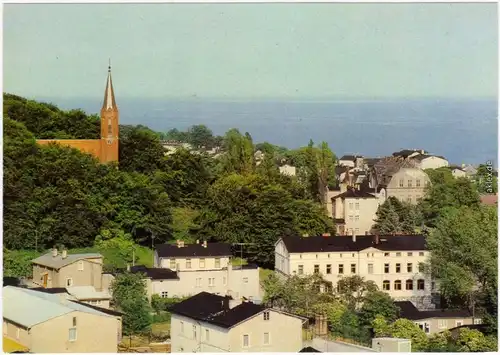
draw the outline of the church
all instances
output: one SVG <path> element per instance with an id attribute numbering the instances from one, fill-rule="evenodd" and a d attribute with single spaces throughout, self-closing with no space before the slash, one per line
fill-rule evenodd
<path id="1" fill-rule="evenodd" d="M 74 148 L 94 156 L 102 163 L 117 162 L 119 151 L 119 112 L 116 104 L 111 75 L 111 66 L 109 66 L 103 105 L 101 111 L 101 132 L 100 139 L 85 140 L 81 139 L 51 139 L 37 140 L 37 144 L 44 145 L 54 143 Z"/>

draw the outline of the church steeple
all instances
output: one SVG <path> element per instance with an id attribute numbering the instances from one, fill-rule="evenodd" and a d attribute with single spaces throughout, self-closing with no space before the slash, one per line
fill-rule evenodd
<path id="1" fill-rule="evenodd" d="M 102 110 L 117 110 L 117 107 L 115 99 L 113 87 L 112 83 L 111 70 L 111 63 L 109 59 L 109 61 L 107 81 L 105 92 L 103 105 Z"/>

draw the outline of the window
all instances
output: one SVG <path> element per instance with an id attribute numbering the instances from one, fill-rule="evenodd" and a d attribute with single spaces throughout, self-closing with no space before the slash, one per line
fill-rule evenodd
<path id="1" fill-rule="evenodd" d="M 463 321 L 461 319 L 460 321 L 456 321 L 456 327 L 462 326 L 463 325 Z"/>
<path id="2" fill-rule="evenodd" d="M 349 209 L 352 210 L 353 208 L 353 204 L 351 201 L 349 204 Z"/>
<path id="3" fill-rule="evenodd" d="M 243 283 L 248 283 L 248 277 L 244 277 L 243 279 Z"/>
<path id="4" fill-rule="evenodd" d="M 424 265 L 423 263 L 419 263 L 418 265 L 418 269 L 419 273 L 423 273 L 424 271 Z"/>
<path id="5" fill-rule="evenodd" d="M 332 272 L 331 268 L 331 264 L 327 264 L 326 267 L 326 274 L 331 274 Z"/>
<path id="6" fill-rule="evenodd" d="M 214 287 L 215 283 L 215 278 L 208 278 L 208 286 L 210 287 Z"/>
<path id="7" fill-rule="evenodd" d="M 245 334 L 244 336 L 243 334 L 243 347 L 249 347 L 249 335 Z"/>
<path id="8" fill-rule="evenodd" d="M 210 340 L 209 331 L 209 329 L 205 329 L 205 340 L 208 341 Z"/>
<path id="9" fill-rule="evenodd" d="M 396 290 L 400 290 L 402 289 L 402 285 L 401 280 L 396 280 L 394 283 L 394 289 Z"/>
<path id="10" fill-rule="evenodd" d="M 327 258 L 330 258 L 330 254 L 326 255 L 329 257 Z"/>
<path id="11" fill-rule="evenodd" d="M 315 254 L 315 258 L 318 259 L 318 254 Z"/>
<path id="12" fill-rule="evenodd" d="M 413 269 L 412 267 L 412 263 L 408 263 L 407 266 L 407 272 L 410 273 L 411 273 Z"/>
<path id="13" fill-rule="evenodd" d="M 369 274 L 373 274 L 373 264 L 369 263 L 371 264 L 368 264 L 368 272 Z"/>
<path id="14" fill-rule="evenodd" d="M 408 187 L 410 187 L 411 188 L 413 184 L 411 179 L 409 180 L 408 181 Z"/>
<path id="15" fill-rule="evenodd" d="M 223 285 L 226 285 L 227 284 L 227 280 L 225 276 L 223 278 Z"/>
<path id="16" fill-rule="evenodd" d="M 390 253 L 386 252 L 385 254 L 384 252 L 384 257 L 389 257 L 390 255 Z"/>
<path id="17" fill-rule="evenodd" d="M 407 255 L 408 256 L 412 256 L 413 255 L 412 252 L 408 252 Z"/>
<path id="18" fill-rule="evenodd" d="M 389 264 L 387 263 L 385 264 L 384 265 L 384 273 L 389 273 Z"/>
<path id="19" fill-rule="evenodd" d="M 401 271 L 401 265 L 400 263 L 396 263 L 396 273 L 400 273 Z"/>
<path id="20" fill-rule="evenodd" d="M 215 268 L 220 268 L 220 258 L 215 258 Z"/>
<path id="21" fill-rule="evenodd" d="M 340 254 L 340 258 L 342 258 L 342 254 Z"/>
<path id="22" fill-rule="evenodd" d="M 263 341 L 264 345 L 268 345 L 270 344 L 269 333 L 265 332 L 267 333 L 264 333 L 264 339 Z"/>
<path id="23" fill-rule="evenodd" d="M 314 265 L 314 273 L 319 273 L 319 265 Z"/>
<path id="24" fill-rule="evenodd" d="M 353 222 L 353 215 L 349 215 L 349 221 L 352 222 Z"/>
<path id="25" fill-rule="evenodd" d="M 386 280 L 384 281 L 383 282 L 383 290 L 390 290 L 390 281 Z"/>
<path id="26" fill-rule="evenodd" d="M 191 259 L 186 259 L 186 269 L 191 269 Z"/>
<path id="27" fill-rule="evenodd" d="M 183 333 L 184 333 L 184 322 L 181 321 L 180 324 L 180 332 Z"/>
<path id="28" fill-rule="evenodd" d="M 174 269 L 176 268 L 176 264 L 175 259 L 170 259 L 170 269 Z"/>
<path id="29" fill-rule="evenodd" d="M 434 291 L 435 289 L 435 283 L 433 280 L 431 283 L 431 291 Z"/>
<path id="30" fill-rule="evenodd" d="M 401 257 L 401 253 L 399 252 L 397 252 L 396 255 L 396 257 Z"/>
<path id="31" fill-rule="evenodd" d="M 298 265 L 298 274 L 301 275 L 303 274 L 303 265 Z"/>
<path id="32" fill-rule="evenodd" d="M 77 340 L 77 329 L 75 328 L 70 328 L 69 331 L 69 336 L 68 340 L 71 342 L 73 342 Z"/>
<path id="33" fill-rule="evenodd" d="M 77 323 L 77 318 L 75 317 L 73 317 L 72 323 L 73 327 L 76 327 Z"/>
<path id="34" fill-rule="evenodd" d="M 479 325 L 477 324 L 482 324 L 482 320 L 478 318 L 474 318 L 473 323 L 474 324 Z"/>
<path id="35" fill-rule="evenodd" d="M 420 179 L 417 179 L 416 182 L 416 187 L 420 187 L 421 186 Z"/>
<path id="36" fill-rule="evenodd" d="M 67 278 L 66 281 L 66 285 L 67 287 L 71 287 L 73 285 L 73 281 L 72 278 Z"/>
<path id="37" fill-rule="evenodd" d="M 343 264 L 339 264 L 338 272 L 339 274 L 343 274 L 344 272 L 344 266 Z"/>
<path id="38" fill-rule="evenodd" d="M 80 260 L 78 263 L 78 271 L 83 271 L 84 269 L 84 265 L 83 260 Z"/>
<path id="39" fill-rule="evenodd" d="M 196 278 L 196 287 L 201 287 L 201 280 L 203 279 L 199 278 Z"/>
<path id="40" fill-rule="evenodd" d="M 409 279 L 407 280 L 406 281 L 406 290 L 413 290 L 413 280 Z"/>
<path id="41" fill-rule="evenodd" d="M 204 258 L 200 258 L 199 261 L 199 267 L 201 268 L 205 268 L 205 260 Z"/>
<path id="42" fill-rule="evenodd" d="M 263 311 L 263 319 L 267 321 L 270 319 L 270 313 L 269 311 L 265 311 L 264 313 Z"/>
<path id="43" fill-rule="evenodd" d="M 352 253 L 352 257 L 354 258 L 355 257 L 355 253 Z"/>
<path id="44" fill-rule="evenodd" d="M 441 329 L 446 328 L 446 319 L 439 319 L 438 322 L 438 327 Z"/>
<path id="45" fill-rule="evenodd" d="M 404 185 L 404 181 L 405 180 L 401 179 L 399 181 L 399 187 L 403 187 Z"/>
<path id="46" fill-rule="evenodd" d="M 359 220 L 359 215 L 355 215 L 355 221 L 358 222 Z"/>
<path id="47" fill-rule="evenodd" d="M 351 273 L 354 274 L 356 273 L 356 264 L 351 264 Z"/>
<path id="48" fill-rule="evenodd" d="M 419 256 L 424 256 L 424 252 L 419 252 Z"/>
<path id="49" fill-rule="evenodd" d="M 425 288 L 425 281 L 423 279 L 419 279 L 418 281 L 417 279 L 417 290 L 424 290 Z"/>
<path id="50" fill-rule="evenodd" d="M 163 298 L 167 298 L 168 296 L 168 292 L 166 291 L 162 291 L 161 294 L 162 299 Z"/>
<path id="51" fill-rule="evenodd" d="M 197 330 L 196 325 L 193 325 L 193 339 L 197 339 Z"/>
<path id="52" fill-rule="evenodd" d="M 359 233 L 359 228 L 355 228 L 355 234 L 358 235 Z"/>
<path id="53" fill-rule="evenodd" d="M 424 324 L 424 329 L 423 329 L 425 333 L 429 334 L 430 332 L 430 324 L 426 322 Z"/>

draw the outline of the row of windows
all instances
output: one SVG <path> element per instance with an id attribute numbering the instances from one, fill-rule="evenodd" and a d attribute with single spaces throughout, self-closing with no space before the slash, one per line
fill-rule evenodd
<path id="1" fill-rule="evenodd" d="M 413 181 L 412 179 L 408 179 L 407 182 L 407 187 L 413 187 Z M 420 179 L 416 179 L 416 183 L 415 187 L 421 187 L 421 181 Z M 400 179 L 399 182 L 399 187 L 404 187 L 404 179 Z M 427 180 L 426 185 L 430 184 L 429 183 Z"/>
<path id="2" fill-rule="evenodd" d="M 192 260 L 188 258 L 189 259 L 185 259 L 185 265 L 186 269 L 191 269 L 192 267 Z M 205 258 L 200 258 L 198 259 L 199 263 L 199 268 L 205 268 L 206 262 L 205 263 Z M 176 267 L 176 259 L 170 259 L 170 269 L 175 269 Z M 215 263 L 214 267 L 216 268 L 220 268 L 221 267 L 220 258 L 215 258 Z"/>
<path id="3" fill-rule="evenodd" d="M 414 280 L 408 279 L 405 283 L 405 289 L 408 290 L 413 290 L 414 288 Z M 418 279 L 417 282 L 416 289 L 419 290 L 425 290 L 425 280 L 421 279 Z M 387 290 L 385 291 L 391 290 L 391 282 L 388 280 L 384 280 L 383 283 L 383 290 Z M 394 283 L 394 290 L 402 290 L 402 281 L 400 280 L 395 280 Z"/>
<path id="4" fill-rule="evenodd" d="M 404 254 L 401 252 L 397 252 L 392 254 L 392 256 L 400 257 Z M 341 254 L 334 254 L 334 256 L 339 256 L 341 259 L 345 254 L 346 256 L 349 254 L 345 253 L 347 254 L 339 253 Z M 384 252 L 384 257 L 391 257 L 391 253 L 389 252 Z M 374 257 L 375 253 L 366 253 L 367 258 L 368 257 Z M 413 256 L 413 252 L 407 252 L 405 255 L 410 257 Z M 420 256 L 425 256 L 425 252 L 421 251 L 417 253 Z M 351 257 L 356 257 L 356 253 L 351 253 Z M 327 258 L 331 258 L 331 253 L 327 254 Z M 319 258 L 319 254 L 315 254 L 315 258 L 317 259 Z M 302 254 L 299 254 L 299 258 L 302 259 Z M 365 253 L 360 253 L 360 256 L 364 254 Z M 356 229 L 357 232 L 359 232 L 359 229 Z"/>
<path id="5" fill-rule="evenodd" d="M 353 203 L 354 202 L 350 202 L 349 205 L 349 209 L 352 210 L 353 210 L 353 206 L 355 210 L 359 210 L 359 202 Z"/>
<path id="6" fill-rule="evenodd" d="M 374 264 L 370 263 L 366 265 L 368 274 L 374 274 Z M 325 274 L 332 274 L 332 264 L 327 264 L 325 270 Z M 408 273 L 413 273 L 413 263 L 407 263 L 406 269 Z M 298 265 L 297 273 L 300 275 L 304 275 L 304 265 Z M 338 274 L 344 274 L 344 264 L 338 264 Z M 401 264 L 396 262 L 395 267 L 395 273 L 401 273 Z M 350 264 L 350 270 L 351 274 L 355 274 L 357 269 L 356 268 L 356 264 Z M 386 263 L 384 266 L 384 273 L 390 273 L 390 263 Z M 320 264 L 316 264 L 314 267 L 314 273 L 320 273 Z M 423 265 L 419 264 L 418 268 L 419 272 L 423 272 Z"/>

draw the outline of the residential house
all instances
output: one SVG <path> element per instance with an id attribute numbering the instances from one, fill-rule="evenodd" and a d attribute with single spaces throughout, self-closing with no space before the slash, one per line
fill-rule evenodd
<path id="1" fill-rule="evenodd" d="M 99 306 L 100 308 L 109 309 L 111 296 L 107 290 L 104 290 L 100 292 L 95 291 L 94 287 L 88 286 L 74 286 L 76 287 L 60 288 L 47 288 L 41 287 L 29 288 L 35 291 L 42 292 L 50 294 L 56 294 L 65 295 L 69 299 L 91 305 Z"/>
<path id="2" fill-rule="evenodd" d="M 103 266 L 103 255 L 96 253 L 74 254 L 69 254 L 64 249 L 60 254 L 55 247 L 52 251 L 32 260 L 33 270 L 33 284 L 48 288 L 65 288 L 79 300 L 109 307 L 109 303 L 111 296 L 106 286 L 104 279 L 102 270 Z"/>
<path id="3" fill-rule="evenodd" d="M 286 164 L 284 165 L 279 167 L 279 170 L 282 175 L 292 176 L 296 176 L 296 167 Z"/>
<path id="4" fill-rule="evenodd" d="M 171 312 L 171 351 L 177 353 L 185 352 L 189 353 L 200 352 L 296 352 L 303 348 L 302 339 L 302 328 L 306 319 L 247 301 L 235 300 L 228 296 L 221 296 L 203 292 L 173 306 Z"/>
<path id="5" fill-rule="evenodd" d="M 443 167 L 448 167 L 449 163 L 447 159 L 441 156 L 423 154 L 419 154 L 410 158 L 411 159 L 415 162 L 417 167 L 423 170 L 428 169 L 435 169 Z"/>
<path id="6" fill-rule="evenodd" d="M 353 236 L 314 236 L 310 237 L 286 236 L 279 239 L 275 246 L 275 272 L 285 277 L 296 275 L 310 275 L 314 273 L 319 273 L 335 287 L 338 281 L 343 277 L 357 275 L 376 283 L 380 290 L 387 292 L 393 298 L 399 300 L 410 300 L 414 302 L 421 308 L 433 308 L 433 296 L 437 292 L 435 283 L 423 271 L 421 264 L 425 262 L 429 256 L 424 235 L 390 235 L 386 236 L 368 235 Z"/>
<path id="7" fill-rule="evenodd" d="M 447 167 L 451 170 L 452 175 L 456 178 L 463 177 L 468 177 L 467 173 L 466 172 L 462 167 L 463 166 L 451 165 Z"/>
<path id="8" fill-rule="evenodd" d="M 418 310 L 412 302 L 408 301 L 400 301 L 394 303 L 400 310 L 399 317 L 408 319 L 413 321 L 427 334 L 432 334 L 466 325 L 481 324 L 482 320 L 479 318 L 474 318 L 471 312 L 467 310 L 428 310 L 424 311 Z"/>
<path id="9" fill-rule="evenodd" d="M 117 314 L 110 314 L 111 310 L 103 310 L 75 301 L 68 299 L 65 295 L 40 292 L 31 289 L 7 286 L 3 290 L 3 336 L 20 344 L 33 353 L 94 353 L 98 352 L 111 353 L 117 352 L 117 346 L 121 339 L 121 317 Z"/>
<path id="10" fill-rule="evenodd" d="M 203 291 L 224 295 L 230 294 L 236 298 L 241 297 L 252 299 L 260 299 L 259 268 L 255 265 L 234 266 L 231 261 L 232 256 L 231 245 L 224 243 L 206 243 L 186 244 L 180 240 L 175 244 L 163 244 L 155 246 L 155 268 L 169 269 L 171 273 L 166 273 L 151 279 L 152 286 L 151 294 L 155 293 L 165 297 L 194 295 Z M 159 273 L 153 268 L 153 273 Z"/>
<path id="11" fill-rule="evenodd" d="M 364 164 L 363 163 L 363 156 L 359 155 L 343 155 L 338 161 L 338 165 L 340 166 L 363 168 Z"/>
<path id="12" fill-rule="evenodd" d="M 372 194 L 357 189 L 353 187 L 349 187 L 346 191 L 331 198 L 332 208 L 332 216 L 335 221 L 338 235 L 343 235 L 355 233 L 357 235 L 370 233 L 376 217 L 376 213 L 380 204 L 379 198 Z"/>

